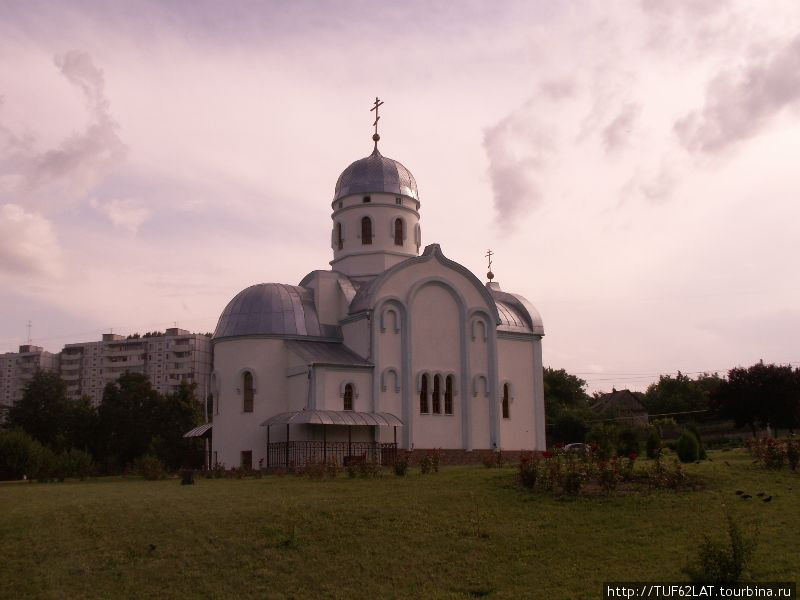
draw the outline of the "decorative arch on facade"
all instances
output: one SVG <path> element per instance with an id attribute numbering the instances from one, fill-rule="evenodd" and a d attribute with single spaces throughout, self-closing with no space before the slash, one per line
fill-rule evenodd
<path id="1" fill-rule="evenodd" d="M 372 244 L 373 236 L 373 228 L 372 219 L 368 216 L 364 216 L 361 220 L 361 239 L 362 245 L 367 245 Z"/>
<path id="2" fill-rule="evenodd" d="M 347 385 L 352 386 L 353 398 L 359 398 L 358 388 L 353 380 L 347 379 L 349 380 L 343 380 L 340 384 L 340 388 L 339 392 L 340 398 L 344 398 L 346 390 Z"/>
<path id="3" fill-rule="evenodd" d="M 430 411 L 430 399 L 431 385 L 430 373 L 424 372 L 419 375 L 419 412 L 422 414 L 428 414 Z"/>
<path id="4" fill-rule="evenodd" d="M 488 327 L 485 319 L 481 316 L 475 316 L 471 322 L 471 337 L 472 341 L 480 340 L 486 342 L 488 335 Z"/>
<path id="5" fill-rule="evenodd" d="M 415 226 L 414 235 L 415 243 L 417 247 L 417 252 L 421 246 L 421 228 L 419 223 L 418 222 Z"/>
<path id="6" fill-rule="evenodd" d="M 255 387 L 255 376 L 251 370 L 246 369 L 241 372 L 242 411 L 246 413 L 254 411 Z"/>
<path id="7" fill-rule="evenodd" d="M 387 329 L 387 321 L 391 321 L 392 326 L 390 330 L 394 333 L 400 333 L 400 319 L 398 309 L 390 305 L 389 307 L 383 308 L 380 314 L 380 329 L 383 334 Z M 391 313 L 391 319 L 389 316 Z"/>
<path id="8" fill-rule="evenodd" d="M 381 374 L 381 391 L 386 392 L 389 388 L 391 382 L 394 393 L 399 393 L 401 389 L 400 381 L 398 371 L 393 367 L 386 367 Z"/>
<path id="9" fill-rule="evenodd" d="M 473 382 L 472 389 L 474 398 L 478 396 L 482 388 L 484 396 L 489 396 L 488 381 L 485 375 L 480 374 L 476 374 L 473 378 Z"/>
<path id="10" fill-rule="evenodd" d="M 448 374 L 445 376 L 444 395 L 444 415 L 452 415 L 454 412 L 454 405 L 455 385 L 456 377 L 452 374 Z"/>
<path id="11" fill-rule="evenodd" d="M 344 240 L 344 226 L 342 222 L 338 221 L 335 226 L 335 233 L 334 231 L 336 248 L 339 250 L 343 250 Z"/>
<path id="12" fill-rule="evenodd" d="M 352 411 L 354 408 L 354 389 L 353 384 L 348 383 L 344 386 L 343 401 L 343 410 L 348 411 Z"/>

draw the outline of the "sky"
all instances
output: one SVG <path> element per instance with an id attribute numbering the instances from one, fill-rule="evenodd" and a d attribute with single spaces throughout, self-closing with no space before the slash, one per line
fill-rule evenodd
<path id="1" fill-rule="evenodd" d="M 102 332 L 132 333 L 177 326 L 197 332 L 213 331 L 220 311 L 239 290 L 258 282 L 296 283 L 330 261 L 330 205 L 336 180 L 346 165 L 372 152 L 372 101 L 381 97 L 381 152 L 410 168 L 419 185 L 423 244 L 440 243 L 444 254 L 484 278 L 486 248 L 495 251 L 492 269 L 504 290 L 520 293 L 537 306 L 545 321 L 544 364 L 580 375 L 592 390 L 644 389 L 662 373 L 716 372 L 762 360 L 800 365 L 800 162 L 800 3 L 795 1 L 671 0 L 472 2 L 217 2 L 209 0 L 160 2 L 0 1 L 0 353 L 26 342 L 29 319 L 33 343 L 58 352 L 66 343 L 99 339 Z"/>

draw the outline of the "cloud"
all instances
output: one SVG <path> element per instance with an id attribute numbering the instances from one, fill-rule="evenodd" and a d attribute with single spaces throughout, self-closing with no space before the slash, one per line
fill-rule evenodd
<path id="1" fill-rule="evenodd" d="M 27 212 L 23 207 L 11 203 L 0 206 L 0 272 L 16 275 L 34 275 L 57 276 L 61 270 L 61 250 L 51 223 L 43 216 Z"/>
<path id="2" fill-rule="evenodd" d="M 690 112 L 675 122 L 674 129 L 683 147 L 691 152 L 718 153 L 757 134 L 784 107 L 797 104 L 800 100 L 800 35 L 777 50 L 770 56 L 758 56 L 740 69 L 721 72 L 710 81 L 706 90 L 705 104 L 701 109 Z"/>
<path id="3" fill-rule="evenodd" d="M 507 117 L 495 125 L 485 130 L 483 143 L 489 162 L 489 172 L 498 224 L 506 228 L 511 228 L 517 217 L 523 216 L 525 212 L 536 209 L 544 199 L 539 181 L 549 156 L 554 150 L 553 131 L 537 122 L 528 108 L 523 108 Z"/>
<path id="4" fill-rule="evenodd" d="M 25 194 L 38 193 L 52 198 L 57 197 L 60 201 L 82 199 L 99 180 L 106 171 L 121 161 L 127 153 L 127 148 L 119 136 L 118 125 L 109 112 L 109 103 L 105 95 L 105 86 L 103 72 L 95 66 L 90 56 L 85 52 L 74 50 L 55 57 L 55 63 L 65 78 L 82 92 L 91 121 L 82 133 L 75 133 L 63 140 L 59 146 L 31 157 L 24 178 L 23 189 Z"/>
<path id="5" fill-rule="evenodd" d="M 138 204 L 135 200 L 129 199 L 114 199 L 103 202 L 93 199 L 90 204 L 103 215 L 115 226 L 129 231 L 135 234 L 143 223 L 151 216 L 152 212 L 150 208 Z"/>
<path id="6" fill-rule="evenodd" d="M 605 147 L 608 152 L 612 152 L 625 145 L 630 135 L 636 120 L 642 107 L 634 103 L 628 103 L 623 106 L 618 114 L 603 130 L 602 137 Z"/>

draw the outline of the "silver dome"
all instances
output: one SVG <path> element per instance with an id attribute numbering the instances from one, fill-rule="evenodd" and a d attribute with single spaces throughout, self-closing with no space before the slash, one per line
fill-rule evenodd
<path id="1" fill-rule="evenodd" d="M 376 147 L 371 155 L 354 162 L 343 171 L 338 180 L 335 188 L 334 201 L 351 194 L 378 193 L 382 192 L 409 197 L 415 200 L 419 200 L 417 185 L 414 177 L 409 170 L 397 161 L 382 156 Z"/>
<path id="2" fill-rule="evenodd" d="M 230 301 L 220 316 L 213 339 L 241 336 L 262 335 L 273 335 L 291 337 L 341 338 L 341 332 L 339 327 L 319 323 L 311 291 L 303 287 L 272 283 L 252 285 L 243 290 Z"/>

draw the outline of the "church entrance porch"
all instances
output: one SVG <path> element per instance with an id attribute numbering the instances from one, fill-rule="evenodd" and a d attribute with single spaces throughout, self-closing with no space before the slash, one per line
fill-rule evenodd
<path id="1" fill-rule="evenodd" d="M 349 411 L 305 410 L 277 414 L 262 423 L 267 429 L 267 445 L 266 468 L 287 468 L 302 469 L 311 464 L 333 461 L 340 465 L 366 461 L 374 462 L 386 466 L 394 464 L 397 456 L 397 427 L 404 425 L 400 419 L 389 413 L 372 413 Z M 363 433 L 365 428 L 370 430 L 376 427 L 392 427 L 394 431 L 394 442 L 389 443 L 373 441 L 353 440 L 354 429 Z M 321 426 L 323 440 L 290 440 L 290 425 L 310 425 Z M 274 425 L 285 426 L 285 441 L 271 442 L 271 430 Z M 327 441 L 328 427 L 340 431 L 346 428 L 347 440 Z"/>

